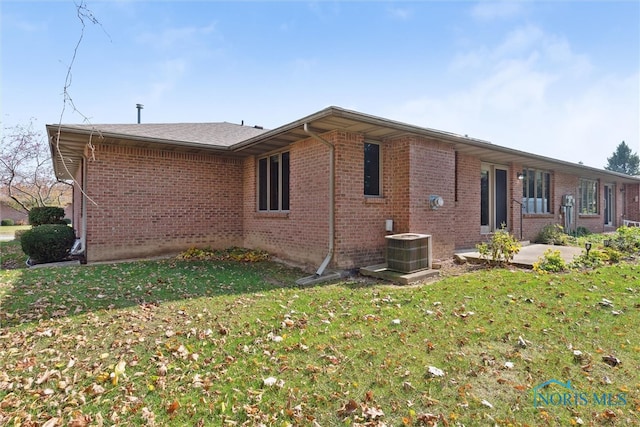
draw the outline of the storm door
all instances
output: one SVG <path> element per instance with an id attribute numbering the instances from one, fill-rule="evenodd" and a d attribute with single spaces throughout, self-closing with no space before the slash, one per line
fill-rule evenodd
<path id="1" fill-rule="evenodd" d="M 614 226 L 615 212 L 615 187 L 612 185 L 604 185 L 604 226 Z"/>
<path id="2" fill-rule="evenodd" d="M 481 212 L 481 233 L 486 234 L 508 225 L 508 176 L 506 168 L 494 165 L 483 164 L 481 168 L 481 204 L 480 208 Z"/>

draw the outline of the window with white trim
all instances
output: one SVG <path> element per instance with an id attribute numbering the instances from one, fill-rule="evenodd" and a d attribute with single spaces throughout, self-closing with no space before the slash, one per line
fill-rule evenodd
<path id="1" fill-rule="evenodd" d="M 549 172 L 532 169 L 523 169 L 523 188 L 522 205 L 524 213 L 532 214 L 536 213 L 543 214 L 547 214 L 551 213 L 550 195 L 551 179 L 551 175 Z"/>
<path id="2" fill-rule="evenodd" d="M 289 152 L 282 152 L 263 157 L 258 159 L 258 211 L 289 211 L 290 189 L 289 190 L 290 167 L 290 156 Z"/>
<path id="3" fill-rule="evenodd" d="M 380 144 L 371 142 L 364 142 L 364 196 L 382 196 L 381 187 L 381 170 L 382 166 L 381 157 L 381 148 Z"/>
<path id="4" fill-rule="evenodd" d="M 579 213 L 588 215 L 593 214 L 593 215 L 598 214 L 598 181 L 590 179 L 580 179 L 579 188 Z"/>

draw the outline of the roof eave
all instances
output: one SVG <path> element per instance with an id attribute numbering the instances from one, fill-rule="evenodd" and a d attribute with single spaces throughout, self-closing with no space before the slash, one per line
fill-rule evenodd
<path id="1" fill-rule="evenodd" d="M 284 138 L 288 132 L 302 138 L 305 134 L 302 129 L 306 123 L 313 128 L 314 122 L 318 124 L 331 118 L 338 118 L 388 129 L 390 135 L 412 134 L 435 139 L 453 144 L 455 150 L 462 152 L 472 152 L 479 153 L 478 157 L 485 161 L 492 161 L 492 159 L 503 158 L 509 159 L 507 163 L 518 163 L 526 167 L 534 167 L 538 165 L 546 169 L 557 170 L 576 175 L 595 176 L 623 183 L 640 183 L 640 178 L 606 170 L 556 159 L 497 145 L 487 141 L 457 134 L 413 125 L 332 106 L 320 111 L 236 144 L 229 147 L 235 152 L 244 152 L 249 155 L 267 152 L 271 149 L 283 147 L 297 139 L 292 137 Z M 264 144 L 265 148 L 259 149 L 260 145 Z M 278 143 L 269 142 L 279 139 Z"/>

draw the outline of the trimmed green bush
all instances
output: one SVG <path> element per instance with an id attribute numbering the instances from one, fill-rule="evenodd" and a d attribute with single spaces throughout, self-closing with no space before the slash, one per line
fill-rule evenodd
<path id="1" fill-rule="evenodd" d="M 12 219 L 2 219 L 0 222 L 0 226 L 11 226 L 15 225 L 15 221 Z"/>
<path id="2" fill-rule="evenodd" d="M 64 209 L 60 207 L 55 207 L 50 206 L 46 207 L 36 207 L 32 208 L 29 212 L 29 222 L 32 226 L 36 227 L 45 224 L 64 224 L 63 218 L 65 214 Z"/>
<path id="3" fill-rule="evenodd" d="M 75 234 L 74 230 L 66 225 L 56 224 L 44 224 L 27 231 L 23 233 L 20 240 L 23 252 L 28 255 L 33 262 L 40 263 L 54 262 L 63 260 L 67 258 L 75 241 Z"/>

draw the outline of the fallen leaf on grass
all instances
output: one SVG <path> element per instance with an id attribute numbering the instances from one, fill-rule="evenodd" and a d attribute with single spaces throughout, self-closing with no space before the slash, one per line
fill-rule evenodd
<path id="1" fill-rule="evenodd" d="M 180 403 L 176 400 L 174 400 L 167 408 L 167 413 L 171 415 L 172 414 L 174 414 L 179 408 L 180 407 Z"/>
<path id="2" fill-rule="evenodd" d="M 602 357 L 602 361 L 613 367 L 615 367 L 623 363 L 619 360 L 619 359 L 612 355 L 607 355 L 609 356 L 604 356 Z"/>
<path id="3" fill-rule="evenodd" d="M 52 417 L 46 422 L 41 426 L 44 427 L 54 427 L 58 425 L 59 425 L 59 418 L 55 417 Z"/>
<path id="4" fill-rule="evenodd" d="M 601 306 L 606 307 L 613 307 L 613 302 L 607 299 L 603 298 L 602 299 L 598 304 Z"/>
<path id="5" fill-rule="evenodd" d="M 363 415 L 365 419 L 374 420 L 384 417 L 384 413 L 380 408 L 372 407 L 366 407 L 364 408 L 363 409 Z"/>
<path id="6" fill-rule="evenodd" d="M 440 415 L 436 415 L 431 413 L 422 413 L 417 416 L 417 420 L 420 425 L 431 426 L 437 426 L 439 420 L 443 420 L 445 426 L 446 425 L 447 425 L 446 419 Z"/>
<path id="7" fill-rule="evenodd" d="M 285 383 L 283 379 L 278 380 L 277 378 L 273 377 L 269 377 L 265 379 L 263 379 L 263 383 L 264 385 L 269 387 L 276 386 L 280 388 L 282 388 L 283 387 Z"/>
<path id="8" fill-rule="evenodd" d="M 357 410 L 359 406 L 357 402 L 355 400 L 351 399 L 338 410 L 337 413 L 340 417 L 346 417 L 350 415 Z"/>
<path id="9" fill-rule="evenodd" d="M 481 404 L 487 407 L 492 408 L 493 408 L 493 405 L 489 402 L 488 401 L 483 399 L 481 402 Z"/>
<path id="10" fill-rule="evenodd" d="M 617 417 L 616 413 L 612 410 L 611 409 L 607 409 L 600 415 L 606 419 L 611 420 L 616 418 Z"/>
<path id="11" fill-rule="evenodd" d="M 85 415 L 78 411 L 74 413 L 74 417 L 71 421 L 69 425 L 69 427 L 85 427 L 89 425 L 90 421 L 90 417 L 86 415 Z"/>
<path id="12" fill-rule="evenodd" d="M 142 410 L 141 415 L 142 417 L 146 422 L 148 426 L 155 426 L 155 414 L 146 407 L 143 407 Z"/>
<path id="13" fill-rule="evenodd" d="M 438 368 L 433 366 L 429 366 L 428 368 L 428 372 L 430 373 L 432 377 L 442 377 L 445 375 L 444 371 Z"/>

